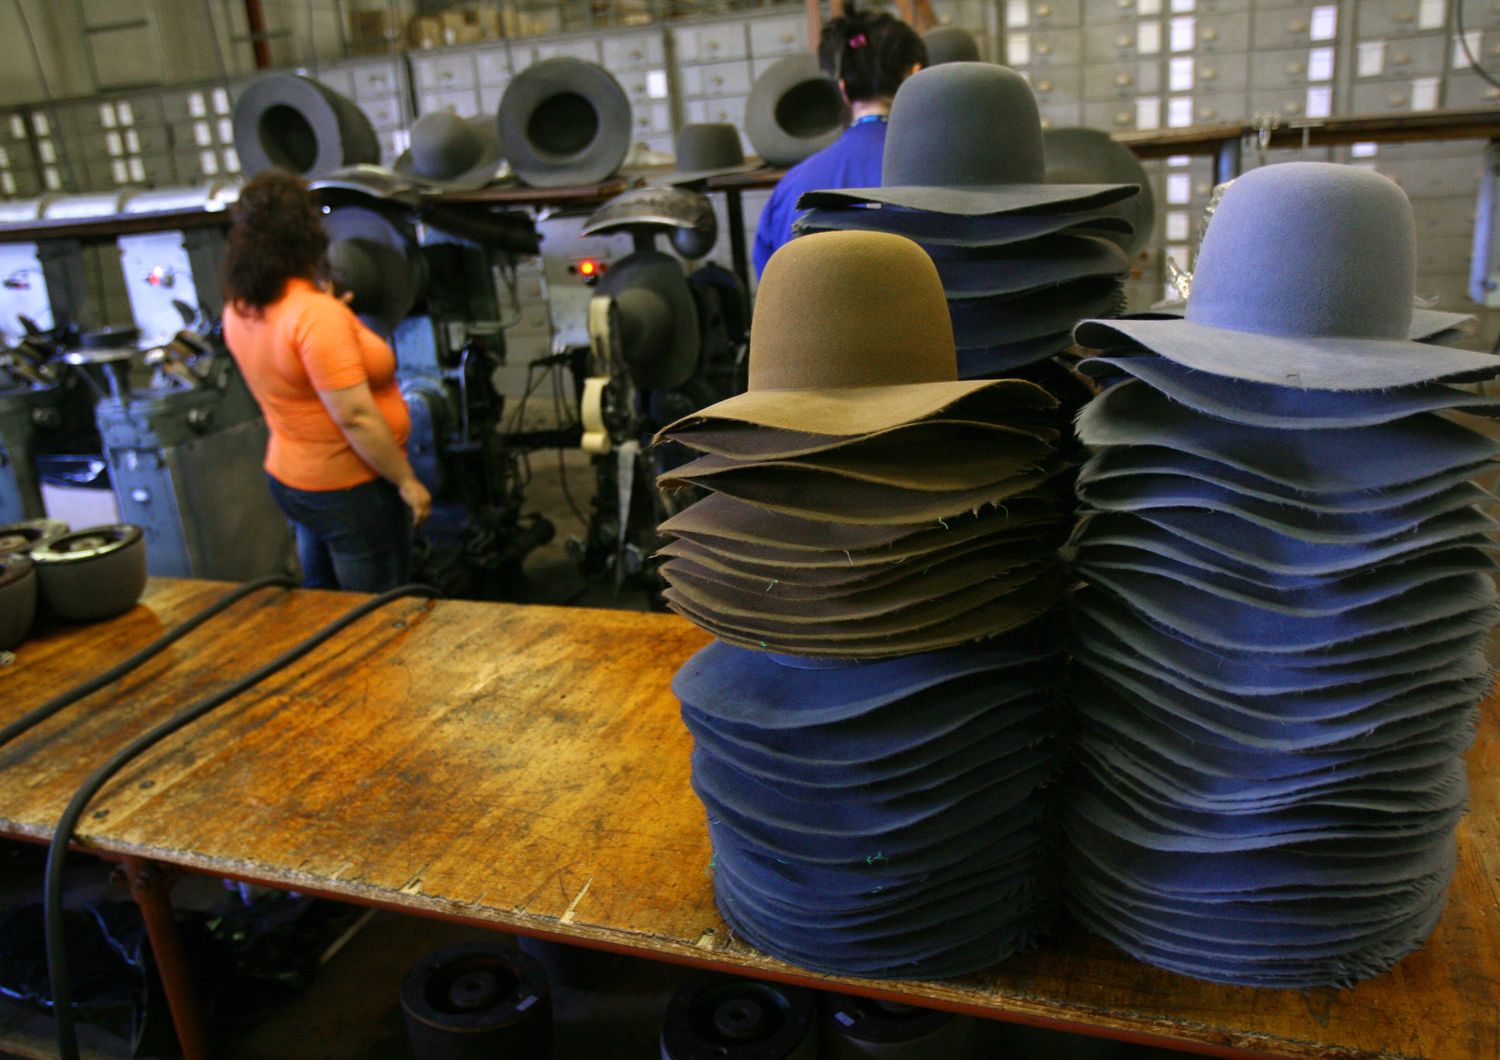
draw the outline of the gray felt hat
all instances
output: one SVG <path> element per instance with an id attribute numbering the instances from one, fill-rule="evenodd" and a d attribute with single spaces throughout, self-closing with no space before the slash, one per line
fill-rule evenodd
<path id="1" fill-rule="evenodd" d="M 838 138 L 849 119 L 849 113 L 838 87 L 821 68 L 813 54 L 798 54 L 783 58 L 768 68 L 755 80 L 745 111 L 745 131 L 753 146 L 767 164 L 780 167 L 791 166 L 830 145 Z"/>
<path id="2" fill-rule="evenodd" d="M 684 384 L 697 369 L 700 353 L 700 334 L 697 307 L 680 261 L 657 250 L 638 251 L 624 258 L 602 276 L 594 292 L 614 298 L 620 317 L 622 354 L 635 385 L 646 390 L 669 389 Z"/>
<path id="3" fill-rule="evenodd" d="M 1154 232 L 1156 210 L 1154 198 L 1146 172 L 1134 153 L 1102 131 L 1084 128 L 1062 128 L 1044 130 L 1045 179 L 1048 183 L 1067 184 L 1119 183 L 1139 185 L 1139 195 L 1116 206 L 1111 211 L 1131 223 L 1134 234 L 1124 249 L 1132 256 L 1139 253 L 1150 240 Z"/>
<path id="4" fill-rule="evenodd" d="M 331 275 L 338 290 L 352 292 L 351 308 L 377 331 L 388 335 L 411 310 L 421 296 L 426 284 L 426 265 L 416 244 L 403 225 L 385 211 L 363 206 L 343 206 L 332 209 L 323 219 L 330 241 L 328 256 Z"/>
<path id="5" fill-rule="evenodd" d="M 1031 88 L 1018 72 L 996 64 L 959 62 L 922 70 L 904 82 L 894 98 L 884 150 L 881 188 L 808 191 L 798 201 L 799 208 L 878 204 L 918 211 L 978 218 L 1013 213 L 1092 211 L 1115 205 L 1138 194 L 1134 185 L 1047 185 L 1039 111 Z"/>
<path id="6" fill-rule="evenodd" d="M 1184 320 L 1085 320 L 1075 332 L 1079 345 L 1099 349 L 1134 342 L 1189 368 L 1248 381 L 1319 390 L 1375 390 L 1431 382 L 1485 378 L 1500 371 L 1500 357 L 1411 341 L 1415 263 L 1415 228 L 1409 202 L 1400 187 L 1376 173 L 1342 165 L 1298 162 L 1263 167 L 1238 178 L 1227 190 L 1200 249 Z"/>
<path id="7" fill-rule="evenodd" d="M 238 97 L 233 112 L 234 145 L 246 177 L 270 168 L 284 168 L 304 177 L 316 177 L 354 164 L 379 162 L 380 147 L 369 119 L 353 101 L 308 77 L 297 74 L 272 74 L 255 81 Z"/>
<path id="8" fill-rule="evenodd" d="M 927 66 L 931 67 L 953 62 L 982 61 L 978 42 L 970 32 L 958 26 L 944 26 L 930 30 L 922 36 L 927 52 Z"/>
<path id="9" fill-rule="evenodd" d="M 420 116 L 411 128 L 410 147 L 397 158 L 394 168 L 397 173 L 426 185 L 449 190 L 468 190 L 483 187 L 494 179 L 501 162 L 501 149 L 495 122 L 487 117 L 464 119 L 449 111 L 434 111 Z"/>
<path id="10" fill-rule="evenodd" d="M 673 171 L 665 177 L 665 182 L 674 185 L 697 183 L 713 176 L 752 171 L 757 167 L 746 162 L 738 130 L 730 123 L 696 123 L 683 126 L 676 143 L 676 162 Z"/>
<path id="11" fill-rule="evenodd" d="M 600 65 L 573 58 L 557 57 L 533 64 L 518 74 L 506 89 L 497 112 L 502 154 L 522 181 L 534 187 L 558 187 L 599 182 L 616 173 L 630 146 L 632 130 L 630 101 L 616 79 Z"/>

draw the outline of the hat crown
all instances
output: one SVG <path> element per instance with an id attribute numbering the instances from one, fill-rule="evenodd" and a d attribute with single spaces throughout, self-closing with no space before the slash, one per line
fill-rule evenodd
<path id="1" fill-rule="evenodd" d="M 701 123 L 684 125 L 676 145 L 676 171 L 688 172 L 744 166 L 745 160 L 738 132 L 731 123 Z"/>
<path id="2" fill-rule="evenodd" d="M 883 186 L 976 186 L 1021 183 L 1038 184 L 1044 180 L 1044 159 L 1039 111 L 1031 88 L 1016 71 L 991 63 L 953 62 L 920 71 L 902 84 L 893 101 L 883 156 Z"/>
<path id="3" fill-rule="evenodd" d="M 956 353 L 950 316 L 936 267 L 916 243 L 891 234 L 847 231 L 814 234 L 793 239 L 772 256 L 760 281 L 752 323 L 748 382 L 751 390 L 830 389 L 952 381 L 957 377 Z"/>
<path id="4" fill-rule="evenodd" d="M 982 61 L 976 37 L 961 27 L 950 25 L 932 29 L 922 36 L 927 52 L 927 66 L 931 67 L 954 62 Z"/>
<path id="5" fill-rule="evenodd" d="M 356 313 L 374 313 L 379 309 L 385 282 L 378 254 L 379 244 L 369 239 L 355 237 L 333 241 L 328 248 L 329 271 L 336 287 L 352 294 L 351 307 Z"/>
<path id="6" fill-rule="evenodd" d="M 411 130 L 410 151 L 415 170 L 422 176 L 440 179 L 456 177 L 479 163 L 484 151 L 479 135 L 470 123 L 452 112 L 440 111 L 425 114 L 415 122 Z"/>
<path id="7" fill-rule="evenodd" d="M 1265 166 L 1236 179 L 1227 190 L 1207 230 L 1195 267 L 1185 316 L 1195 323 L 1229 329 L 1283 336 L 1405 339 L 1412 319 L 1415 285 L 1415 228 L 1410 204 L 1404 192 L 1388 179 L 1370 171 L 1338 164 L 1298 162 Z"/>

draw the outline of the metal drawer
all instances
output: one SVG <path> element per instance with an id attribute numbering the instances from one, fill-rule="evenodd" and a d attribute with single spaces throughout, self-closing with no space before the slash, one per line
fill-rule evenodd
<path id="1" fill-rule="evenodd" d="M 1084 69 L 1083 98 L 1089 102 L 1102 102 L 1115 99 L 1128 100 L 1139 94 L 1155 94 L 1160 92 L 1163 81 L 1161 61 L 1155 59 L 1123 63 L 1091 65 Z"/>
<path id="2" fill-rule="evenodd" d="M 473 56 L 478 83 L 482 86 L 508 83 L 512 75 L 510 55 L 505 48 L 495 48 L 475 52 Z"/>
<path id="3" fill-rule="evenodd" d="M 373 127 L 377 130 L 399 128 L 405 123 L 401 100 L 395 97 L 375 101 L 362 101 L 359 108 L 369 117 Z M 466 93 L 472 95 L 474 91 L 472 87 L 466 89 L 462 86 L 456 86 L 451 94 L 462 95 Z M 438 92 L 423 93 L 428 96 L 442 94 Z"/>
<path id="4" fill-rule="evenodd" d="M 1444 95 L 1445 106 L 1455 109 L 1481 107 L 1491 107 L 1500 105 L 1500 89 L 1484 81 L 1470 70 L 1461 70 L 1450 75 L 1445 86 Z"/>
<path id="5" fill-rule="evenodd" d="M 1042 127 L 1046 129 L 1053 128 L 1072 128 L 1084 124 L 1084 105 L 1077 103 L 1053 103 L 1039 106 Z"/>
<path id="6" fill-rule="evenodd" d="M 1212 13 L 1194 16 L 1193 37 L 1196 43 L 1194 49 L 1200 55 L 1207 53 L 1238 53 L 1248 51 L 1250 44 L 1250 14 L 1243 12 Z"/>
<path id="7" fill-rule="evenodd" d="M 1476 218 L 1475 201 L 1470 198 L 1449 199 L 1419 199 L 1411 202 L 1419 243 L 1424 240 L 1454 237 L 1471 239 Z"/>
<path id="8" fill-rule="evenodd" d="M 1029 3 L 1029 24 L 1035 28 L 1049 28 L 1076 27 L 1082 25 L 1083 17 L 1083 7 L 1082 0 L 1022 0 Z"/>
<path id="9" fill-rule="evenodd" d="M 1241 90 L 1248 84 L 1250 56 L 1245 53 L 1226 53 L 1200 56 L 1195 63 L 1195 80 L 1200 90 L 1216 92 Z"/>
<path id="10" fill-rule="evenodd" d="M 652 134 L 672 133 L 671 108 L 667 103 L 657 103 L 643 106 L 637 105 L 632 108 L 632 113 L 634 134 L 637 138 Z"/>
<path id="11" fill-rule="evenodd" d="M 1067 68 L 1047 69 L 1031 72 L 1028 78 L 1039 105 L 1056 104 L 1076 102 L 1082 98 L 1082 70 L 1076 66 Z"/>
<path id="12" fill-rule="evenodd" d="M 1349 17 L 1350 4 L 1323 3 L 1319 4 L 1302 4 L 1275 10 L 1255 12 L 1252 38 L 1254 51 L 1321 44 L 1336 45 L 1339 38 L 1339 30 L 1342 19 Z M 1326 16 L 1329 8 L 1334 12 L 1331 28 Z"/>
<path id="13" fill-rule="evenodd" d="M 1108 131 L 1115 131 L 1136 128 L 1137 108 L 1132 101 L 1116 101 L 1101 103 L 1086 103 L 1083 107 L 1083 126 Z"/>
<path id="14" fill-rule="evenodd" d="M 1377 170 L 1395 180 L 1413 200 L 1420 198 L 1438 199 L 1458 197 L 1475 198 L 1480 179 L 1481 161 L 1475 157 L 1401 161 L 1378 159 Z"/>
<path id="15" fill-rule="evenodd" d="M 1364 114 L 1419 110 L 1426 111 L 1438 109 L 1441 105 L 1441 84 L 1436 78 L 1416 78 L 1396 81 L 1374 81 L 1355 84 L 1351 94 L 1351 113 Z"/>
<path id="16" fill-rule="evenodd" d="M 1417 240 L 1417 273 L 1422 276 L 1465 273 L 1468 269 L 1472 252 L 1473 237 L 1444 237 L 1428 236 Z"/>
<path id="17" fill-rule="evenodd" d="M 756 19 L 749 22 L 749 53 L 758 58 L 778 57 L 802 51 L 807 48 L 805 19 L 800 15 L 794 16 Z"/>
<path id="18" fill-rule="evenodd" d="M 472 87 L 476 82 L 474 59 L 471 53 L 412 55 L 411 62 L 415 85 L 418 90 L 445 91 Z"/>
<path id="19" fill-rule="evenodd" d="M 578 39 L 574 38 L 535 43 L 533 49 L 535 61 L 561 57 L 574 58 L 598 64 L 601 58 L 598 39 Z"/>
<path id="20" fill-rule="evenodd" d="M 507 85 L 499 84 L 480 85 L 478 90 L 480 113 L 492 115 L 497 115 L 501 99 L 502 99 Z"/>
<path id="21" fill-rule="evenodd" d="M 1198 93 L 1193 95 L 1193 124 L 1211 124 L 1241 121 L 1247 117 L 1246 99 L 1243 93 L 1231 92 L 1229 93 Z"/>
<path id="22" fill-rule="evenodd" d="M 1332 93 L 1333 85 L 1317 86 L 1289 86 L 1283 89 L 1261 89 L 1251 93 L 1249 111 L 1246 117 L 1253 120 L 1263 115 L 1274 114 L 1288 120 L 1323 117 L 1328 115 L 1316 113 L 1320 100 L 1326 100 L 1329 114 L 1333 109 L 1333 97 L 1321 95 L 1310 97 L 1309 92 L 1323 90 Z"/>
<path id="23" fill-rule="evenodd" d="M 680 68 L 680 91 L 684 98 L 716 98 L 722 96 L 746 95 L 751 91 L 752 83 L 751 63 L 743 61 L 705 65 L 684 66 Z"/>
<path id="24" fill-rule="evenodd" d="M 1304 48 L 1259 52 L 1251 56 L 1251 84 L 1258 90 L 1283 90 L 1295 87 L 1305 87 L 1310 84 L 1332 84 L 1337 78 L 1337 50 L 1330 45 L 1317 45 Z M 1316 73 L 1327 74 L 1314 81 L 1310 80 L 1310 75 Z"/>
<path id="25" fill-rule="evenodd" d="M 1444 51 L 1447 40 L 1444 36 L 1430 36 L 1359 41 L 1353 51 L 1354 67 L 1353 74 L 1356 79 L 1379 78 L 1404 78 L 1442 74 L 1444 65 Z"/>
<path id="26" fill-rule="evenodd" d="M 742 128 L 746 102 L 746 98 L 723 98 L 725 99 L 690 101 L 684 106 L 684 115 L 688 123 L 729 123 Z"/>
<path id="27" fill-rule="evenodd" d="M 746 27 L 744 23 L 737 21 L 675 29 L 674 36 L 677 58 L 682 62 L 709 62 L 747 58 L 749 54 Z"/>
<path id="28" fill-rule="evenodd" d="M 1137 23 L 1122 23 L 1106 26 L 1090 26 L 1086 24 L 1082 33 L 1084 58 L 1089 65 L 1100 63 L 1118 63 L 1134 59 L 1165 56 L 1167 48 L 1167 28 L 1160 20 L 1148 20 Z"/>
<path id="29" fill-rule="evenodd" d="M 354 66 L 350 69 L 353 86 L 353 97 L 360 102 L 380 99 L 399 94 L 401 86 L 399 74 L 393 62 L 385 61 Z"/>
<path id="30" fill-rule="evenodd" d="M 477 89 L 471 88 L 447 91 L 432 91 L 420 93 L 418 99 L 421 114 L 447 110 L 464 117 L 472 117 L 481 113 Z M 388 131 L 400 126 L 386 125 L 383 130 Z"/>
<path id="31" fill-rule="evenodd" d="M 615 75 L 632 103 L 648 103 L 658 100 L 666 100 L 670 96 L 666 71 L 663 67 L 653 70 L 641 70 L 622 73 Z"/>
<path id="32" fill-rule="evenodd" d="M 634 33 L 628 35 L 606 38 L 602 44 L 603 65 L 612 72 L 616 73 L 641 70 L 653 67 L 661 67 L 665 61 L 665 53 L 663 39 L 660 33 Z"/>
<path id="33" fill-rule="evenodd" d="M 1083 0 L 1081 23 L 1086 27 L 1118 22 L 1135 20 L 1138 16 L 1137 0 Z"/>
<path id="34" fill-rule="evenodd" d="M 1356 22 L 1356 36 L 1361 39 L 1384 38 L 1431 32 L 1443 33 L 1447 31 L 1451 20 L 1451 3 L 1447 0 L 1361 0 L 1351 6 Z"/>
<path id="35" fill-rule="evenodd" d="M 1074 30 L 1011 33 L 1007 35 L 1006 46 L 1007 65 L 1019 67 L 1037 68 L 1079 65 L 1082 60 L 1082 36 Z"/>

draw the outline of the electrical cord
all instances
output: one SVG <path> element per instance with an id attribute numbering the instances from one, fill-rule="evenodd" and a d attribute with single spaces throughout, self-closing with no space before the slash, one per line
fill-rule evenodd
<path id="1" fill-rule="evenodd" d="M 56 146 L 59 165 L 69 184 L 76 190 L 80 187 L 64 137 L 62 124 L 59 119 L 55 99 L 51 91 L 37 47 L 31 25 L 26 13 L 23 0 L 13 0 L 13 5 L 21 25 L 33 67 L 50 121 L 52 138 Z M 36 131 L 34 127 L 28 131 L 34 135 Z"/>
<path id="2" fill-rule="evenodd" d="M 1472 70 L 1483 80 L 1494 87 L 1500 88 L 1500 81 L 1483 69 L 1479 60 L 1473 53 L 1469 45 L 1464 20 L 1465 0 L 1455 0 L 1455 21 L 1459 44 Z"/>
<path id="3" fill-rule="evenodd" d="M 221 597 L 212 604 L 198 612 L 129 657 L 108 670 L 63 692 L 0 729 L 0 749 L 29 730 L 77 701 L 90 695 L 134 670 L 186 635 L 242 599 L 265 588 L 275 587 L 294 588 L 293 580 L 284 576 L 271 576 L 248 583 Z"/>
<path id="4" fill-rule="evenodd" d="M 416 596 L 430 598 L 440 595 L 436 588 L 411 583 L 389 591 L 354 608 L 256 670 L 219 691 L 192 704 L 132 741 L 91 774 L 71 799 L 59 821 L 49 846 L 44 881 L 44 915 L 46 950 L 50 978 L 57 1049 L 62 1060 L 79 1060 L 80 1055 L 73 1009 L 71 972 L 67 956 L 62 901 L 64 864 L 70 840 L 89 802 L 117 772 L 146 750 L 307 655 L 328 640 L 372 612 L 397 599 Z"/>

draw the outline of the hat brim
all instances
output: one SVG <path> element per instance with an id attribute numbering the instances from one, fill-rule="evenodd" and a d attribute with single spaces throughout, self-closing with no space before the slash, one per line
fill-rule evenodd
<path id="1" fill-rule="evenodd" d="M 645 288 L 656 294 L 666 305 L 672 321 L 671 336 L 667 347 L 649 361 L 628 366 L 637 386 L 647 389 L 671 389 L 688 381 L 697 369 L 700 352 L 699 322 L 696 302 L 680 265 L 675 258 L 658 251 L 634 253 L 617 263 L 606 272 L 595 289 L 598 294 L 614 296 L 632 288 Z"/>
<path id="2" fill-rule="evenodd" d="M 809 53 L 787 57 L 773 64 L 754 83 L 745 109 L 744 130 L 756 152 L 770 166 L 789 167 L 828 147 L 839 138 L 847 124 L 849 111 L 839 98 L 836 84 L 823 73 L 816 58 Z M 796 135 L 784 128 L 777 120 L 778 107 L 786 93 L 799 85 L 827 81 L 831 106 L 835 100 L 842 109 L 840 121 L 827 129 L 805 136 Z"/>
<path id="3" fill-rule="evenodd" d="M 1413 310 L 1412 322 L 1407 336 L 1414 341 L 1428 342 L 1451 333 L 1462 332 L 1478 320 L 1473 314 L 1445 312 L 1418 307 Z"/>
<path id="4" fill-rule="evenodd" d="M 822 231 L 866 231 L 900 235 L 925 245 L 970 247 L 1007 245 L 1061 232 L 1083 236 L 1097 236 L 1124 245 L 1131 236 L 1130 224 L 1120 217 L 1098 212 L 1041 215 L 1017 214 L 970 218 L 958 225 L 948 216 L 924 211 L 847 206 L 814 208 L 800 215 L 793 223 L 794 234 Z"/>
<path id="5" fill-rule="evenodd" d="M 804 193 L 797 201 L 798 208 L 883 205 L 959 217 L 987 217 L 1005 215 L 1087 211 L 1107 208 L 1139 194 L 1139 185 L 1088 185 L 1000 184 L 981 186 L 901 186 L 816 190 Z"/>
<path id="6" fill-rule="evenodd" d="M 502 155 L 522 182 L 534 187 L 560 187 L 598 183 L 613 175 L 623 163 L 632 141 L 631 102 L 615 78 L 599 65 L 565 56 L 536 62 L 517 75 L 504 92 L 497 118 Z M 596 125 L 591 139 L 576 150 L 559 153 L 533 141 L 528 133 L 535 112 L 546 100 L 563 95 L 580 97 L 593 109 Z"/>
<path id="7" fill-rule="evenodd" d="M 459 174 L 445 178 L 427 175 L 418 171 L 410 148 L 402 152 L 394 162 L 393 169 L 398 174 L 425 188 L 455 191 L 477 190 L 495 181 L 503 160 L 500 140 L 496 132 L 494 119 L 485 116 L 465 119 L 480 138 L 482 154 L 475 164 Z"/>
<path id="8" fill-rule="evenodd" d="M 730 166 L 682 172 L 674 170 L 661 179 L 659 183 L 670 186 L 679 186 L 699 183 L 714 177 L 753 172 L 764 167 L 760 164 L 746 162 L 746 163 Z"/>
<path id="9" fill-rule="evenodd" d="M 949 302 L 999 295 L 1014 295 L 1064 282 L 1103 276 L 1123 276 L 1129 271 L 1129 261 L 1118 244 L 1098 237 L 1054 235 L 989 254 L 970 248 L 954 251 L 940 248 L 931 253 Z"/>
<path id="10" fill-rule="evenodd" d="M 1120 346 L 1122 339 L 1144 347 L 1185 367 L 1231 378 L 1300 389 L 1343 391 L 1375 390 L 1437 382 L 1463 382 L 1483 380 L 1500 374 L 1500 356 L 1399 339 L 1280 336 L 1210 326 L 1183 319 L 1083 320 L 1073 333 L 1078 345 L 1099 350 Z"/>
<path id="11" fill-rule="evenodd" d="M 378 163 L 381 149 L 370 120 L 353 101 L 307 77 L 294 74 L 278 74 L 260 78 L 245 89 L 235 103 L 232 119 L 235 149 L 247 178 L 269 168 L 287 168 L 308 179 L 359 163 Z M 282 107 L 296 113 L 313 133 L 314 149 L 306 164 L 275 142 L 274 130 L 263 127 Z"/>

